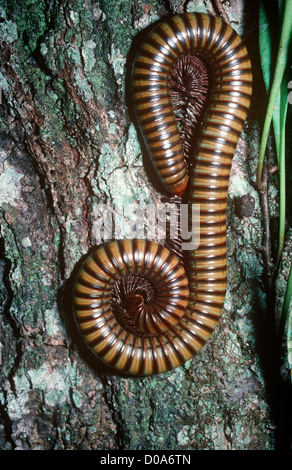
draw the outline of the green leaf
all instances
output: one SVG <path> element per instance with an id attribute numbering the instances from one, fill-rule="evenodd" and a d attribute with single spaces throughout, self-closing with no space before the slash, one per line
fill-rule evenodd
<path id="1" fill-rule="evenodd" d="M 270 20 L 273 18 L 273 10 L 268 15 L 268 5 L 261 1 L 259 11 L 259 43 L 260 57 L 263 77 L 267 93 L 269 93 L 272 85 L 272 72 L 275 68 L 273 57 L 275 38 L 277 36 L 277 32 L 274 28 L 275 22 Z M 281 136 L 283 131 L 283 116 L 286 116 L 287 106 L 288 74 L 284 74 L 283 80 L 277 96 L 272 117 L 277 157 L 279 163 L 280 145 Z M 280 30 L 282 25 L 285 4 L 285 0 L 279 0 L 278 5 L 279 12 Z"/>
<path id="2" fill-rule="evenodd" d="M 269 92 L 271 83 L 272 59 L 273 40 L 272 27 L 268 17 L 267 9 L 262 0 L 259 7 L 259 44 L 260 56 L 261 64 L 266 91 Z"/>
<path id="3" fill-rule="evenodd" d="M 279 226 L 279 241 L 277 259 L 277 267 L 279 265 L 284 245 L 285 235 L 286 211 L 286 141 L 286 121 L 288 106 L 288 73 L 286 73 L 283 78 L 279 94 L 280 99 L 278 100 L 280 108 L 279 113 L 279 134 L 274 138 L 278 145 L 277 150 L 279 169 L 279 183 L 280 203 Z"/>
<path id="4" fill-rule="evenodd" d="M 288 62 L 288 50 L 292 35 L 292 0 L 286 0 L 283 6 L 283 20 L 274 74 L 271 82 L 271 69 L 273 69 L 272 58 L 272 39 L 271 23 L 268 22 L 267 11 L 262 1 L 261 4 L 261 21 L 262 23 L 260 37 L 261 43 L 260 50 L 263 55 L 261 59 L 265 83 L 269 86 L 269 100 L 265 118 L 259 155 L 258 170 L 257 178 L 259 187 L 261 187 L 261 179 L 264 157 L 272 119 L 275 131 L 276 147 L 278 158 L 280 150 L 280 130 L 281 96 L 278 97 L 285 70 Z M 270 65 L 270 71 L 266 70 Z M 280 2 L 280 8 L 282 8 L 282 3 Z M 285 92 L 288 93 L 288 87 Z"/>

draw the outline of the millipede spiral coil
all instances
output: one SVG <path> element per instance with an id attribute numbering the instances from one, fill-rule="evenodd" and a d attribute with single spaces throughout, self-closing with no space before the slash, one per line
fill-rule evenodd
<path id="1" fill-rule="evenodd" d="M 147 240 L 120 240 L 107 243 L 95 249 L 83 264 L 77 276 L 74 291 L 74 312 L 78 327 L 87 344 L 98 357 L 110 366 L 130 374 L 143 375 L 165 372 L 178 366 L 196 355 L 209 338 L 221 316 L 226 290 L 226 215 L 229 177 L 233 155 L 249 108 L 252 89 L 251 65 L 246 48 L 237 33 L 219 18 L 205 14 L 188 13 L 174 16 L 160 23 L 147 35 L 136 56 L 132 73 L 133 96 L 138 124 L 154 167 L 168 193 L 178 198 L 186 198 L 189 204 L 200 204 L 200 244 L 198 248 L 187 252 L 187 265 L 166 247 Z"/>

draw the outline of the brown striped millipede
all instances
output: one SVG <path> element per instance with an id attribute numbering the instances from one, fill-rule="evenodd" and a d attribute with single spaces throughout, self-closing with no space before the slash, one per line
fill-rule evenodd
<path id="1" fill-rule="evenodd" d="M 154 166 L 164 186 L 170 194 L 187 197 L 188 204 L 200 204 L 200 247 L 187 253 L 187 276 L 181 260 L 167 249 L 153 242 L 142 240 L 113 241 L 95 249 L 82 266 L 77 277 L 74 290 L 74 309 L 76 322 L 87 344 L 98 357 L 115 368 L 131 374 L 142 375 L 164 372 L 180 365 L 194 356 L 208 340 L 220 317 L 224 303 L 226 287 L 226 214 L 229 176 L 233 155 L 249 108 L 252 89 L 251 66 L 246 49 L 237 33 L 219 18 L 203 14 L 191 13 L 172 17 L 162 22 L 149 33 L 139 50 L 135 60 L 132 75 L 133 93 L 138 123 Z M 193 129 L 196 119 L 200 125 L 200 133 L 194 136 Z M 204 111 L 204 118 L 193 116 Z"/>

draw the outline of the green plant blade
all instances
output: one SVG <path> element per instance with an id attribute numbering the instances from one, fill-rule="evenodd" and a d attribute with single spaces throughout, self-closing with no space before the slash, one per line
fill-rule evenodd
<path id="1" fill-rule="evenodd" d="M 273 15 L 268 16 L 268 5 L 261 0 L 259 8 L 259 43 L 260 59 L 264 82 L 267 93 L 270 93 L 272 78 L 272 70 L 274 69 L 273 52 L 274 47 L 273 46 L 275 36 L 277 33 L 275 29 L 275 24 L 271 22 L 270 17 Z M 277 157 L 278 157 L 280 149 L 279 139 L 280 135 L 280 97 L 278 93 L 273 113 L 273 124 Z"/>
<path id="2" fill-rule="evenodd" d="M 275 107 L 277 102 L 279 91 L 287 64 L 288 60 L 288 50 L 292 35 L 292 17 L 291 13 L 292 9 L 292 0 L 286 0 L 284 7 L 283 20 L 279 45 L 274 76 L 269 95 L 268 105 L 264 123 L 261 143 L 259 155 L 257 180 L 260 188 L 261 186 L 261 179 L 263 163 L 265 154 L 268 137 Z M 269 33 L 269 39 L 271 45 L 271 30 L 266 31 L 267 28 L 262 28 L 262 37 L 267 38 Z M 281 134 L 278 128 L 280 121 L 279 115 L 276 123 L 276 132 L 277 136 Z M 269 50 L 265 55 L 268 57 L 268 52 L 270 53 L 270 58 L 267 58 L 267 65 L 269 60 L 271 67 L 271 46 Z M 267 16 L 263 11 L 262 22 L 267 20 Z M 266 71 L 264 73 L 266 78 L 264 78 L 265 82 L 268 81 L 269 76 Z M 261 4 L 263 9 L 263 1 Z M 279 105 L 278 111 L 279 113 L 280 106 Z M 263 43 L 261 47 L 263 50 Z M 279 148 L 279 142 L 278 144 L 278 150 Z"/>
<path id="3" fill-rule="evenodd" d="M 279 266 L 280 261 L 284 245 L 285 236 L 286 214 L 286 131 L 286 122 L 288 106 L 288 77 L 282 83 L 280 89 L 280 120 L 279 127 L 280 131 L 278 138 L 279 144 L 278 166 L 279 164 L 279 185 L 280 201 L 279 208 L 280 206 L 279 221 L 279 241 L 277 259 L 277 266 Z"/>

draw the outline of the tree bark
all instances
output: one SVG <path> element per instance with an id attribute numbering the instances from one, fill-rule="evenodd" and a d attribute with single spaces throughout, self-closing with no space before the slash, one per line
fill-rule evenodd
<path id="1" fill-rule="evenodd" d="M 275 449 L 275 420 L 266 370 L 270 359 L 269 344 L 273 331 L 260 325 L 264 319 L 269 327 L 273 322 L 265 317 L 267 310 L 267 295 L 262 281 L 263 267 L 259 250 L 263 236 L 258 194 L 254 187 L 257 151 L 259 142 L 257 94 L 234 158 L 230 187 L 228 242 L 228 291 L 223 315 L 210 341 L 198 356 L 181 367 L 165 374 L 144 378 L 124 377 L 102 364 L 89 351 L 78 334 L 72 315 L 72 289 L 76 273 L 89 250 L 103 242 L 101 204 L 113 208 L 122 200 L 126 204 L 137 201 L 141 204 L 156 203 L 161 199 L 160 188 L 136 131 L 130 93 L 130 73 L 134 54 L 148 26 L 160 18 L 185 10 L 217 13 L 211 2 L 155 1 L 144 3 L 139 0 L 58 0 L 1 1 L 0 13 L 1 57 L 0 83 L 2 92 L 0 168 L 1 280 L 0 354 L 1 358 L 0 425 L 0 448 L 5 449 L 104 449 L 171 449 Z M 237 0 L 225 10 L 231 24 L 251 47 L 257 39 L 257 4 Z M 121 226 L 128 223 L 127 215 L 120 213 Z M 271 186 L 276 193 L 276 184 L 272 178 Z M 250 46 L 252 58 L 258 59 Z"/>

